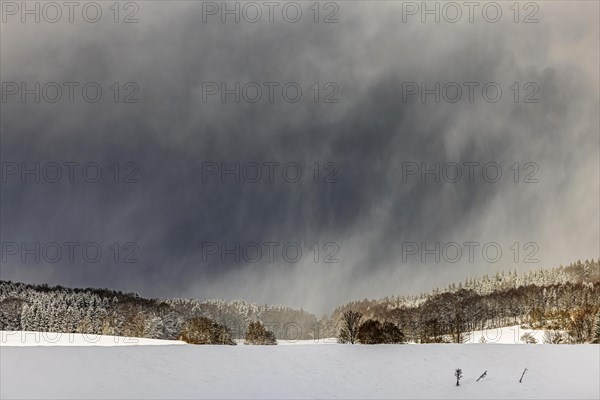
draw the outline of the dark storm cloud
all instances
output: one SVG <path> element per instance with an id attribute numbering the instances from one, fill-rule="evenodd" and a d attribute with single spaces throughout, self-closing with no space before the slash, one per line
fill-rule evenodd
<path id="1" fill-rule="evenodd" d="M 2 104 L 2 162 L 96 162 L 104 168 L 100 183 L 22 183 L 13 178 L 2 186 L 2 242 L 98 242 L 106 253 L 100 262 L 22 262 L 14 255 L 2 264 L 2 279 L 133 289 L 149 296 L 243 298 L 257 302 L 284 303 L 320 312 L 356 298 L 416 292 L 472 275 L 514 267 L 510 252 L 498 263 L 422 263 L 416 258 L 401 262 L 402 242 L 500 242 L 506 252 L 512 243 L 537 242 L 541 263 L 522 267 L 551 266 L 598 255 L 598 82 L 595 73 L 598 30 L 586 4 L 578 13 L 565 13 L 558 4 L 545 7 L 542 22 L 527 26 L 512 23 L 509 18 L 497 24 L 401 24 L 398 3 L 342 3 L 339 24 L 296 23 L 201 23 L 201 4 L 141 2 L 139 24 L 4 24 L 2 34 L 2 82 L 96 81 L 105 89 L 103 100 L 93 105 L 80 100 L 53 104 L 11 101 Z M 402 82 L 498 82 L 504 90 L 502 101 L 491 104 L 478 97 L 474 103 L 402 101 Z M 279 95 L 274 103 L 202 101 L 202 82 L 299 82 L 304 93 L 299 103 L 286 103 Z M 417 178 L 402 181 L 402 163 L 469 162 L 497 162 L 504 168 L 501 182 L 420 183 Z M 298 162 L 304 173 L 299 183 L 286 183 L 278 173 L 274 183 L 220 182 L 214 177 L 203 183 L 202 169 L 206 162 L 246 163 Z M 305 253 L 298 263 L 268 261 L 265 255 L 259 263 L 234 262 L 233 257 L 202 259 L 202 243 L 301 242 Z M 116 82 L 134 82 L 140 87 L 138 104 L 112 104 L 108 87 Z M 539 104 L 513 103 L 509 86 L 514 82 L 534 82 L 540 87 Z M 539 165 L 538 184 L 513 184 L 510 165 L 532 161 Z M 315 82 L 336 82 L 340 103 L 314 104 L 309 87 Z M 139 244 L 138 264 L 114 263 L 109 245 L 114 242 Z M 116 162 L 139 165 L 138 183 L 113 183 L 110 166 Z M 337 183 L 314 183 L 310 165 L 319 161 L 322 180 L 326 161 L 338 166 Z M 339 264 L 322 263 L 328 241 L 337 243 Z M 317 241 L 321 247 L 317 264 L 308 247 Z M 564 34 L 576 28 L 575 38 Z"/>

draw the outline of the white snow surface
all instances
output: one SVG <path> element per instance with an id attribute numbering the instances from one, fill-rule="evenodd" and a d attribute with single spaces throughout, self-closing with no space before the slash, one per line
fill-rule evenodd
<path id="1" fill-rule="evenodd" d="M 186 344 L 182 341 L 170 340 L 163 340 L 116 336 L 66 333 L 44 332 L 16 331 L 0 331 L 0 346 L 16 346 L 20 347 L 41 346 L 125 346 L 148 345 L 171 345 Z"/>
<path id="2" fill-rule="evenodd" d="M 162 340 L 130 337 L 76 334 L 70 333 L 34 332 L 22 331 L 18 332 L 10 331 L 0 331 L 0 346 L 121 346 L 144 345 L 182 345 L 186 342 L 174 340 Z M 518 325 L 506 327 L 468 332 L 468 337 L 465 343 L 479 343 L 480 338 L 484 336 L 486 343 L 503 344 L 524 344 L 520 339 L 524 333 L 529 332 L 535 337 L 539 344 L 543 343 L 544 330 L 523 329 Z M 336 338 L 322 338 L 317 340 L 278 340 L 278 345 L 338 344 Z M 243 344 L 244 340 L 235 340 L 239 344 Z"/>
<path id="3" fill-rule="evenodd" d="M 529 332 L 537 341 L 538 344 L 544 344 L 544 330 L 524 329 L 517 325 L 499 328 L 493 328 L 471 332 L 468 332 L 469 336 L 466 343 L 479 343 L 479 340 L 483 337 L 487 343 L 502 344 L 526 344 L 520 340 L 522 335 Z"/>
<path id="4" fill-rule="evenodd" d="M 172 399 L 209 398 L 433 398 L 596 399 L 600 398 L 600 345 L 451 344 L 361 345 L 340 345 L 330 341 L 316 347 L 313 341 L 299 342 L 292 346 L 216 346 L 172 345 L 156 346 L 91 346 L 87 345 L 19 346 L 4 344 L 0 347 L 0 398 L 85 398 L 105 399 L 168 398 Z M 455 386 L 454 371 L 458 367 L 464 371 L 460 387 Z M 522 383 L 518 382 L 525 367 L 529 368 Z M 487 376 L 477 383 L 477 378 L 487 369 Z M 115 341 L 111 336 L 103 341 Z"/>

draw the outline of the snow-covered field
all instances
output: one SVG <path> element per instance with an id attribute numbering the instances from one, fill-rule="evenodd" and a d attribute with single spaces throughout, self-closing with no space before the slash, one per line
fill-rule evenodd
<path id="1" fill-rule="evenodd" d="M 126 346 L 149 345 L 182 345 L 186 342 L 173 340 L 161 340 L 141 338 L 133 338 L 116 336 L 76 334 L 70 333 L 34 332 L 21 331 L 17 332 L 11 331 L 0 331 L 0 346 L 17 346 L 21 347 L 42 346 Z"/>
<path id="2" fill-rule="evenodd" d="M 185 342 L 173 340 L 162 340 L 139 338 L 130 338 L 117 336 L 89 335 L 66 333 L 34 332 L 18 332 L 0 331 L 0 345 L 9 346 L 119 346 L 146 345 L 184 345 Z M 544 331 L 537 331 L 529 329 L 523 329 L 519 325 L 500 328 L 469 332 L 465 343 L 478 343 L 481 337 L 485 338 L 486 343 L 503 344 L 522 344 L 520 337 L 527 332 L 531 333 L 541 345 L 544 341 Z M 318 340 L 278 340 L 278 345 L 337 344 L 336 338 L 323 338 Z M 237 344 L 243 344 L 243 340 L 237 340 Z"/>
<path id="3" fill-rule="evenodd" d="M 212 346 L 175 345 L 171 341 L 163 346 L 92 345 L 77 338 L 78 344 L 46 346 L 13 346 L 7 341 L 0 348 L 0 398 L 170 398 L 174 399 L 195 398 L 513 398 L 575 398 L 598 399 L 600 395 L 600 345 L 586 345 L 435 344 L 429 345 L 342 345 L 324 342 L 317 347 L 310 341 L 290 346 Z M 454 368 L 462 368 L 464 377 L 460 387 L 455 387 Z M 518 381 L 525 366 L 529 369 L 522 382 Z M 475 381 L 486 369 L 488 376 L 479 382 Z M 115 342 L 114 338 L 100 338 L 100 343 Z M 144 340 L 136 344 L 161 344 Z"/>

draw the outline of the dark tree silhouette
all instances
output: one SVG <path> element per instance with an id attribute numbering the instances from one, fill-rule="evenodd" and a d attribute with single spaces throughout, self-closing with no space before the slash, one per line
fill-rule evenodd
<path id="1" fill-rule="evenodd" d="M 357 337 L 358 341 L 362 344 L 376 344 L 383 343 L 383 339 L 382 326 L 380 322 L 372 319 L 368 319 L 360 325 L 358 330 Z"/>
<path id="2" fill-rule="evenodd" d="M 338 338 L 338 342 L 343 343 L 349 343 L 353 344 L 357 341 L 357 337 L 361 319 L 363 314 L 350 310 L 346 310 L 342 315 L 342 324 L 340 332 Z"/>
<path id="3" fill-rule="evenodd" d="M 384 344 L 390 344 L 403 343 L 405 339 L 404 334 L 400 328 L 391 322 L 387 321 L 383 323 L 381 330 L 382 330 L 382 339 Z"/>
<path id="4" fill-rule="evenodd" d="M 458 368 L 455 370 L 455 374 L 454 374 L 457 380 L 456 381 L 456 386 L 460 386 L 460 380 L 462 377 L 462 369 Z"/>
<path id="5" fill-rule="evenodd" d="M 258 322 L 251 322 L 248 327 L 245 337 L 245 344 L 258 345 L 276 345 L 277 343 L 275 336 L 273 332 L 266 329 L 261 323 L 257 321 Z"/>
<path id="6" fill-rule="evenodd" d="M 197 317 L 186 321 L 182 326 L 181 340 L 191 344 L 226 344 L 233 345 L 235 344 L 232 339 L 230 330 L 226 327 L 204 317 Z"/>

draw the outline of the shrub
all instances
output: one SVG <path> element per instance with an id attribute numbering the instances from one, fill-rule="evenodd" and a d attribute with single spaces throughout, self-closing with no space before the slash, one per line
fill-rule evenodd
<path id="1" fill-rule="evenodd" d="M 378 320 L 368 319 L 360 325 L 357 335 L 358 341 L 362 344 L 387 344 L 404 343 L 404 335 L 400 328 L 391 322 L 384 322 L 382 325 Z"/>
<path id="2" fill-rule="evenodd" d="M 273 332 L 266 329 L 259 321 L 250 323 L 246 332 L 245 339 L 245 344 L 256 345 L 276 345 L 277 343 L 275 336 Z"/>
<path id="3" fill-rule="evenodd" d="M 402 343 L 406 340 L 404 334 L 400 328 L 391 322 L 383 322 L 382 329 L 382 333 L 383 343 L 390 344 Z"/>
<path id="4" fill-rule="evenodd" d="M 565 337 L 562 332 L 555 330 L 546 330 L 544 333 L 544 343 L 551 344 L 560 344 L 565 342 Z"/>
<path id="5" fill-rule="evenodd" d="M 595 312 L 591 306 L 588 305 L 571 311 L 570 319 L 567 325 L 567 331 L 573 343 L 584 343 L 593 341 L 595 320 L 596 318 Z"/>
<path id="6" fill-rule="evenodd" d="M 531 332 L 527 332 L 523 334 L 520 339 L 521 341 L 527 344 L 536 344 L 537 342 L 537 341 Z"/>
<path id="7" fill-rule="evenodd" d="M 186 320 L 182 327 L 180 340 L 184 341 L 191 344 L 218 344 L 235 345 L 235 343 L 232 339 L 231 331 L 226 327 L 217 323 L 209 318 L 203 317 L 198 317 Z"/>
<path id="8" fill-rule="evenodd" d="M 383 335 L 381 323 L 378 320 L 368 319 L 359 326 L 357 337 L 358 341 L 362 344 L 374 344 L 383 343 Z"/>

